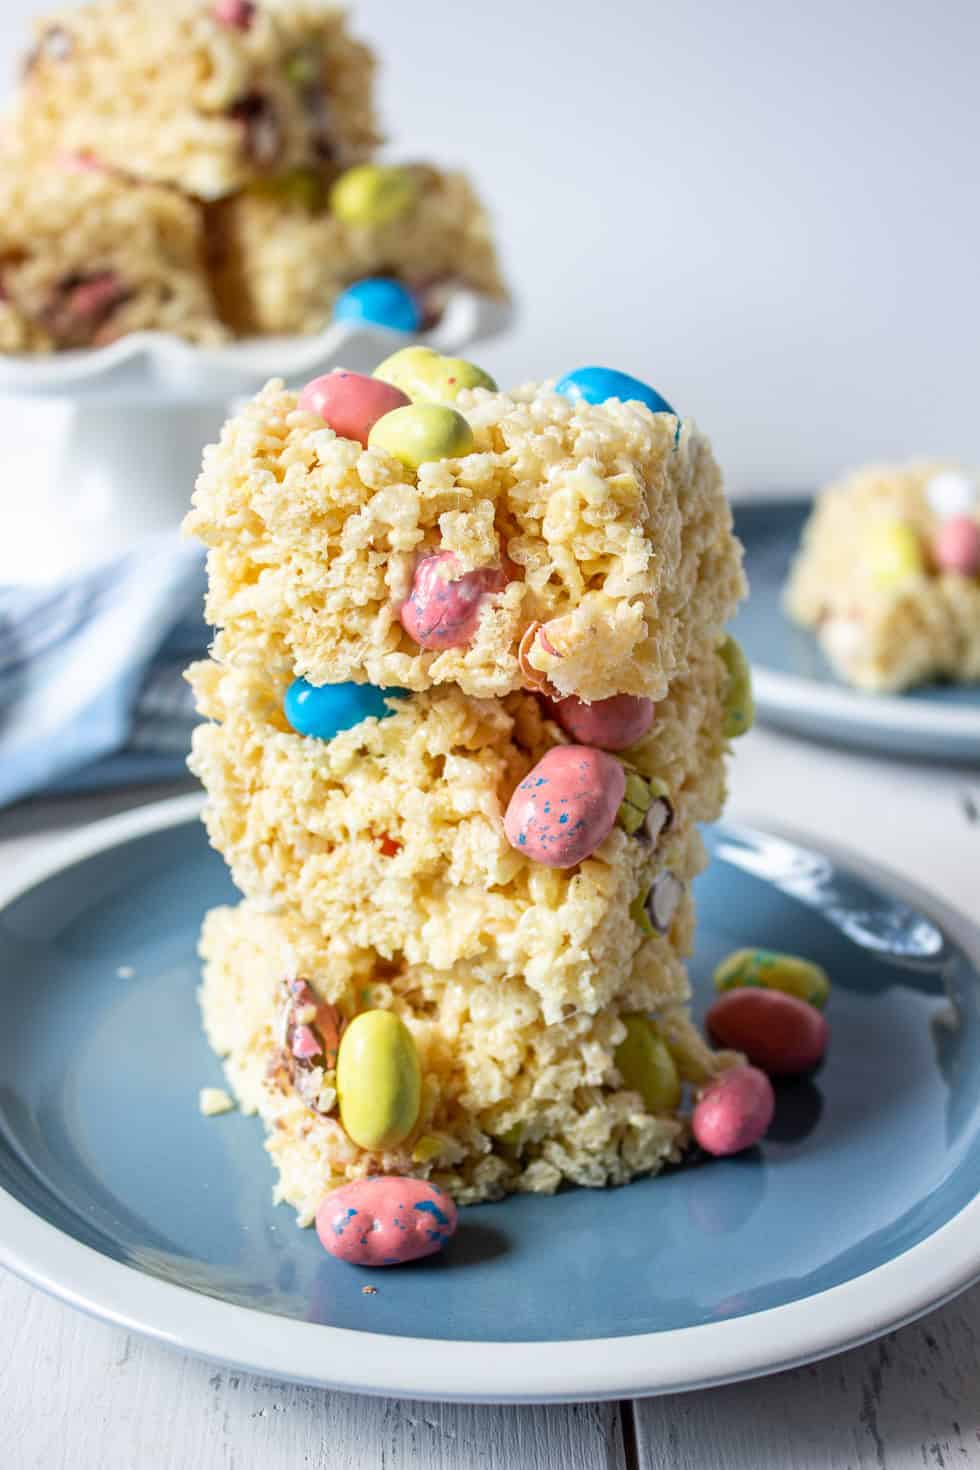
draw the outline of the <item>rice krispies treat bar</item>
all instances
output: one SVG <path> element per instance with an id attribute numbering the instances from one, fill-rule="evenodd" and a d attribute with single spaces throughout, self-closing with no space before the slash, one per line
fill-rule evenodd
<path id="1" fill-rule="evenodd" d="M 567 871 L 542 867 L 509 845 L 502 816 L 514 788 L 549 748 L 568 739 L 532 695 L 514 694 L 502 702 L 476 701 L 449 687 L 392 702 L 390 717 L 368 719 L 328 741 L 295 734 L 283 718 L 281 691 L 266 680 L 207 662 L 190 671 L 200 710 L 215 722 L 198 727 L 190 764 L 209 792 L 205 818 L 212 841 L 229 863 L 239 889 L 265 907 L 295 912 L 322 932 L 333 963 L 344 974 L 360 949 L 446 972 L 462 961 L 488 986 L 519 975 L 536 992 L 548 1023 L 575 1009 L 595 1011 L 619 996 L 637 1011 L 688 998 L 688 982 L 682 958 L 690 950 L 694 921 L 689 885 L 705 863 L 695 823 L 718 817 L 724 800 L 723 692 L 727 675 L 720 658 L 711 650 L 674 682 L 649 734 L 623 755 L 628 766 L 664 782 L 674 817 L 655 845 L 616 826 L 590 859 Z M 666 933 L 655 932 L 632 911 L 665 872 L 679 899 Z"/>
<path id="2" fill-rule="evenodd" d="M 786 611 L 797 623 L 814 630 L 827 657 L 844 679 L 871 692 L 897 691 L 938 677 L 966 683 L 980 680 L 980 576 L 940 568 L 933 550 L 949 516 L 943 513 L 941 489 L 930 504 L 930 487 L 950 478 L 970 484 L 969 476 L 946 462 L 921 462 L 900 466 L 873 466 L 857 471 L 822 492 L 807 526 L 785 592 Z M 956 509 L 980 525 L 980 499 L 967 497 Z"/>
<path id="3" fill-rule="evenodd" d="M 39 167 L 22 158 L 6 157 L 0 169 L 0 351 L 15 353 L 104 345 L 129 332 L 152 328 L 206 344 L 219 343 L 228 335 L 215 314 L 205 267 L 202 221 L 195 205 L 168 188 L 139 184 L 114 174 L 55 162 Z"/>
<path id="4" fill-rule="evenodd" d="M 480 388 L 460 392 L 454 402 L 475 436 L 475 452 L 408 470 L 393 456 L 339 437 L 278 382 L 272 382 L 224 427 L 219 445 L 208 448 L 185 528 L 210 546 L 207 617 L 220 628 L 215 647 L 220 661 L 258 666 L 277 679 L 306 675 L 314 685 L 352 680 L 416 690 L 452 683 L 476 697 L 500 696 L 535 683 L 591 701 L 626 693 L 659 700 L 695 651 L 717 642 L 744 589 L 738 547 L 711 447 L 692 422 L 615 399 L 599 405 L 568 399 L 546 383 L 499 394 Z M 475 636 L 466 647 L 424 651 L 406 635 L 397 617 L 421 554 L 452 550 L 463 570 L 511 564 L 516 573 L 503 592 L 486 601 Z"/>
<path id="5" fill-rule="evenodd" d="M 225 1060 L 226 1077 L 244 1110 L 261 1114 L 268 1131 L 267 1148 L 280 1175 L 275 1198 L 289 1202 L 307 1226 L 326 1192 L 351 1180 L 381 1173 L 433 1179 L 465 1204 L 519 1190 L 551 1194 L 563 1180 L 590 1187 L 621 1183 L 679 1160 L 689 1132 L 678 1113 L 650 1113 L 638 1093 L 625 1090 L 615 1064 L 615 1049 L 627 1034 L 616 1007 L 546 1025 L 533 992 L 517 978 L 488 986 L 461 961 L 449 974 L 383 964 L 365 954 L 359 968 L 340 979 L 318 931 L 288 915 L 271 915 L 248 902 L 208 914 L 200 943 L 205 968 L 201 1000 L 208 1041 Z M 283 1037 L 284 980 L 300 976 L 347 1019 L 367 1006 L 396 1010 L 410 1030 L 420 1057 L 423 1080 L 421 1111 L 411 1135 L 397 1148 L 377 1155 L 363 1151 L 347 1136 L 333 1109 L 326 1115 L 310 1104 L 295 1086 Z M 731 1053 L 714 1054 L 706 1047 L 681 1006 L 665 1011 L 659 1021 L 683 1076 L 697 1084 L 733 1062 Z"/>
<path id="6" fill-rule="evenodd" d="M 316 3 L 258 3 L 242 6 L 242 24 L 219 19 L 228 6 L 207 0 L 100 0 L 61 11 L 38 23 L 12 125 L 23 146 L 40 158 L 66 150 L 90 154 L 102 162 L 145 179 L 168 183 L 207 200 L 222 197 L 260 177 L 295 167 L 343 167 L 369 155 L 377 140 L 372 100 L 373 59 L 368 49 L 349 35 L 342 11 Z"/>
<path id="7" fill-rule="evenodd" d="M 331 212 L 316 174 L 289 175 L 214 205 L 209 218 L 215 285 L 223 316 L 240 333 L 313 333 L 325 327 L 337 296 L 355 280 L 381 275 L 395 277 L 416 291 L 428 315 L 437 317 L 448 289 L 461 284 L 496 298 L 506 294 L 499 272 L 488 216 L 465 175 L 416 164 L 404 168 L 416 189 L 414 203 L 392 220 L 358 224 L 347 223 Z"/>

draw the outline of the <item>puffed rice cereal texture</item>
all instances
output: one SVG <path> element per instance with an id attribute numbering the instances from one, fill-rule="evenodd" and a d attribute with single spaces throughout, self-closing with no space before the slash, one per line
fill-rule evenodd
<path id="1" fill-rule="evenodd" d="M 197 206 L 171 189 L 140 183 L 107 171 L 81 167 L 70 159 L 38 164 L 20 155 L 6 155 L 0 162 L 0 352 L 21 353 L 104 345 L 132 331 L 156 329 L 202 344 L 219 344 L 228 335 L 215 313 L 206 271 L 203 226 Z"/>
<path id="2" fill-rule="evenodd" d="M 845 681 L 870 692 L 895 692 L 938 678 L 964 683 L 980 682 L 980 578 L 935 570 L 927 553 L 940 527 L 940 519 L 930 505 L 925 490 L 934 476 L 960 468 L 949 463 L 924 461 L 897 466 L 882 465 L 863 468 L 823 490 L 805 528 L 801 548 L 786 586 L 784 601 L 789 617 L 815 632 L 826 657 Z M 900 521 L 915 530 L 926 553 L 921 572 L 886 588 L 876 584 L 867 552 L 876 528 L 883 521 Z M 980 521 L 980 504 L 972 513 Z"/>
<path id="3" fill-rule="evenodd" d="M 281 689 L 240 669 L 204 662 L 190 670 L 200 710 L 210 721 L 196 730 L 191 765 L 208 790 L 205 823 L 243 893 L 268 910 L 293 911 L 324 934 L 324 951 L 341 974 L 367 949 L 390 961 L 450 972 L 459 962 L 488 986 L 518 977 L 537 995 L 547 1023 L 573 1010 L 596 1011 L 617 996 L 637 1011 L 688 998 L 684 960 L 694 934 L 690 884 L 705 863 L 696 823 L 718 817 L 724 800 L 723 663 L 711 650 L 675 681 L 649 733 L 622 757 L 629 767 L 665 782 L 674 817 L 655 845 L 616 826 L 592 857 L 569 871 L 544 868 L 509 846 L 502 817 L 512 791 L 546 750 L 567 739 L 531 694 L 514 694 L 501 702 L 473 699 L 450 687 L 392 700 L 387 718 L 370 718 L 326 742 L 292 732 L 282 714 Z M 667 933 L 645 932 L 630 910 L 664 871 L 686 886 Z"/>
<path id="4" fill-rule="evenodd" d="M 318 3 L 257 0 L 247 26 L 223 23 L 206 0 L 99 0 L 92 4 L 64 9 L 38 22 L 11 125 L 23 147 L 41 158 L 65 151 L 92 155 L 107 166 L 208 199 L 220 198 L 260 178 L 292 168 L 341 168 L 368 156 L 378 140 L 372 98 L 374 61 L 369 49 L 351 37 L 342 11 Z"/>
<path id="5" fill-rule="evenodd" d="M 245 1112 L 259 1112 L 269 1133 L 266 1146 L 279 1175 L 275 1198 L 293 1205 L 303 1226 L 310 1224 L 325 1191 L 378 1172 L 433 1179 L 464 1205 L 515 1191 L 551 1193 L 564 1181 L 592 1187 L 621 1183 L 679 1160 L 689 1132 L 680 1114 L 648 1112 L 639 1094 L 625 1089 L 615 1064 L 615 1050 L 626 1031 L 615 1006 L 546 1024 L 535 993 L 517 977 L 488 986 L 461 961 L 448 973 L 381 961 L 365 951 L 357 968 L 339 975 L 318 930 L 289 915 L 270 914 L 249 902 L 209 913 L 201 939 L 204 979 L 200 994 L 207 1037 L 224 1060 L 228 1082 Z M 385 1153 L 367 1153 L 349 1140 L 333 1107 L 327 1115 L 307 1104 L 291 1081 L 281 1022 L 285 978 L 302 977 L 347 1020 L 363 1008 L 392 1008 L 406 1023 L 418 1048 L 423 1074 L 422 1106 L 416 1126 L 402 1145 Z M 734 1061 L 731 1053 L 714 1054 L 705 1046 L 682 1007 L 674 1006 L 658 1018 L 684 1078 L 697 1086 Z"/>
<path id="6" fill-rule="evenodd" d="M 238 334 L 316 332 L 328 324 L 336 297 L 353 281 L 379 275 L 396 277 L 415 292 L 429 321 L 438 319 L 450 291 L 462 285 L 492 297 L 505 297 L 487 213 L 465 175 L 420 164 L 405 166 L 416 188 L 414 203 L 395 219 L 383 224 L 350 225 L 337 218 L 329 208 L 326 189 L 310 174 L 287 175 L 249 189 L 212 207 L 209 216 L 209 235 L 214 263 L 214 282 L 222 314 Z"/>
<path id="7" fill-rule="evenodd" d="M 339 437 L 276 380 L 226 423 L 219 444 L 208 448 L 185 528 L 210 546 L 207 616 L 220 629 L 214 650 L 222 663 L 254 664 L 280 679 L 302 674 L 316 684 L 353 680 L 419 691 L 451 683 L 475 697 L 502 696 L 523 687 L 544 687 L 592 701 L 624 692 L 660 700 L 694 655 L 717 642 L 744 589 L 740 552 L 710 444 L 694 425 L 634 402 L 574 403 L 544 383 L 501 394 L 479 389 L 460 392 L 456 405 L 474 429 L 475 452 L 410 471 L 388 454 Z M 452 550 L 462 570 L 511 564 L 516 574 L 502 592 L 486 600 L 473 641 L 463 648 L 423 651 L 402 629 L 398 615 L 420 556 Z"/>

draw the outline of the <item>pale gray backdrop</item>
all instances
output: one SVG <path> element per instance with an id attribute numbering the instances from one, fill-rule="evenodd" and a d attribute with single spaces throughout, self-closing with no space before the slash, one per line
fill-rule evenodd
<path id="1" fill-rule="evenodd" d="M 977 163 L 980 8 L 973 0 L 824 0 L 818 5 L 767 0 L 589 3 L 585 0 L 497 0 L 486 6 L 451 0 L 365 0 L 355 8 L 356 23 L 384 54 L 382 104 L 395 149 L 470 166 L 491 200 L 523 311 L 519 330 L 481 355 L 504 382 L 556 373 L 587 361 L 607 362 L 646 377 L 712 433 L 733 487 L 811 483 L 845 464 L 875 456 L 941 451 L 980 459 L 980 285 L 980 192 Z M 27 16 L 47 6 L 1 0 L 0 46 L 11 61 Z"/>

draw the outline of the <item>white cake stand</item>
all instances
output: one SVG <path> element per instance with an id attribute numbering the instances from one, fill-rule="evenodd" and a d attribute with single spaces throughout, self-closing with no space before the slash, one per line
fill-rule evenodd
<path id="1" fill-rule="evenodd" d="M 205 444 L 215 439 L 234 399 L 253 393 L 273 376 L 295 386 L 338 366 L 369 373 L 396 348 L 418 342 L 455 355 L 504 330 L 512 318 L 510 306 L 462 289 L 451 296 L 438 326 L 416 337 L 362 324 L 336 323 L 317 336 L 265 337 L 207 350 L 153 331 L 132 334 L 104 348 L 63 352 L 47 357 L 0 357 L 0 396 L 69 400 L 71 410 L 66 431 L 46 473 L 29 473 L 29 484 L 18 483 L 17 514 L 6 518 L 1 581 L 10 580 L 13 567 L 24 581 L 49 581 L 124 551 L 146 534 L 176 528 L 187 507 Z"/>

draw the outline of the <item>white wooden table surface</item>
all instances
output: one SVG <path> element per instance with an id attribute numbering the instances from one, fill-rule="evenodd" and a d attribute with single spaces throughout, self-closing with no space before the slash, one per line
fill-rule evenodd
<path id="1" fill-rule="evenodd" d="M 980 1464 L 980 1286 L 921 1321 L 875 1343 L 806 1368 L 751 1383 L 633 1403 L 535 1408 L 472 1407 L 366 1399 L 278 1384 L 184 1357 L 92 1320 L 0 1272 L 0 1470 L 337 1470 L 488 1467 L 497 1470 L 812 1470 L 956 1470 Z M 825 836 L 929 887 L 976 918 L 980 916 L 980 774 L 817 749 L 769 731 L 757 731 L 740 744 L 733 770 L 731 815 L 789 825 L 806 836 Z M 0 816 L 0 863 L 41 852 L 62 830 L 158 794 L 145 792 L 24 805 Z"/>

